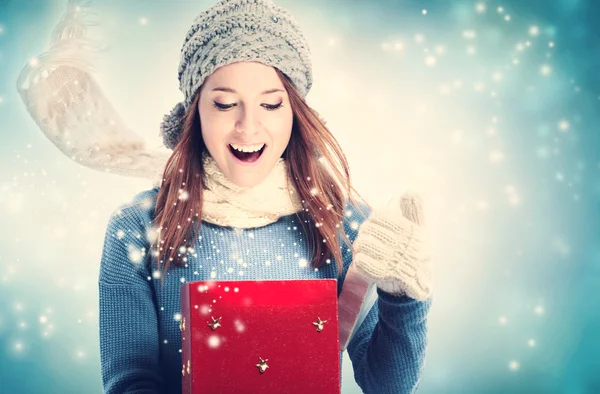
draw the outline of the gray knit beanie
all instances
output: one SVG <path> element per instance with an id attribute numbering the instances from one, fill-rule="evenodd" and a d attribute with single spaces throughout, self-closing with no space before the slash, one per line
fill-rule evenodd
<path id="1" fill-rule="evenodd" d="M 183 121 L 186 112 L 204 80 L 219 67 L 239 61 L 256 61 L 277 68 L 291 79 L 301 96 L 305 97 L 312 86 L 312 67 L 309 47 L 296 22 L 289 13 L 269 0 L 222 0 L 196 17 L 186 36 L 181 52 L 181 57 L 178 72 L 180 87 L 185 99 L 174 107 L 169 114 L 165 115 L 160 127 L 160 134 L 166 147 L 173 150 L 181 138 Z"/>

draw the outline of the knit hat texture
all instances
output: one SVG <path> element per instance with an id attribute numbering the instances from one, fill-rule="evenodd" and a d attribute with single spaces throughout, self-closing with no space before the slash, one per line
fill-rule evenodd
<path id="1" fill-rule="evenodd" d="M 160 134 L 166 147 L 173 150 L 181 138 L 184 117 L 194 97 L 207 77 L 219 67 L 241 61 L 256 61 L 278 69 L 289 77 L 302 97 L 306 97 L 312 85 L 312 67 L 309 47 L 297 23 L 289 13 L 269 0 L 222 0 L 197 16 L 187 34 L 182 48 L 178 71 L 179 87 L 184 96 L 184 101 L 180 102 L 164 117 L 160 127 Z"/>

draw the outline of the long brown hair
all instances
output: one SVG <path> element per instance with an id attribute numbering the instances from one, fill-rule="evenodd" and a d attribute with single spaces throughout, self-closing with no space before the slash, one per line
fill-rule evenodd
<path id="1" fill-rule="evenodd" d="M 311 259 L 315 268 L 320 268 L 333 256 L 338 268 L 338 272 L 342 273 L 343 263 L 340 244 L 336 235 L 340 234 L 346 245 L 352 247 L 342 225 L 345 213 L 345 197 L 355 207 L 360 208 L 357 197 L 369 208 L 371 208 L 351 185 L 349 166 L 339 144 L 315 111 L 311 109 L 286 75 L 276 68 L 274 68 L 288 93 L 294 115 L 291 138 L 282 156 L 286 161 L 289 179 L 293 182 L 304 209 L 296 214 L 302 227 L 307 235 L 310 248 L 313 252 Z M 181 266 L 187 262 L 187 255 L 201 224 L 204 180 L 204 169 L 202 163 L 202 153 L 207 149 L 201 135 L 198 104 L 202 86 L 196 95 L 185 116 L 181 139 L 175 148 L 165 167 L 162 184 L 158 192 L 154 222 L 158 224 L 158 235 L 151 249 L 156 249 L 154 254 L 163 280 L 171 263 Z M 309 220 L 299 216 L 308 211 Z M 185 198 L 179 198 L 182 193 L 186 194 Z M 359 210 L 365 218 L 365 213 Z"/>

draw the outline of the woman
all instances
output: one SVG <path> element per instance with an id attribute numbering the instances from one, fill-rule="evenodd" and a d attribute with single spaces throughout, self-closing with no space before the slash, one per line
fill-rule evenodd
<path id="1" fill-rule="evenodd" d="M 309 48 L 295 20 L 283 9 L 266 0 L 224 0 L 198 15 L 187 34 L 181 53 L 178 79 L 185 98 L 166 116 L 160 128 L 165 146 L 173 150 L 155 188 L 138 193 L 130 204 L 121 205 L 110 218 L 106 231 L 99 275 L 100 309 L 100 341 L 102 380 L 105 393 L 181 393 L 180 285 L 185 282 L 214 279 L 301 279 L 338 278 L 338 297 L 350 266 L 377 285 L 377 300 L 347 346 L 356 381 L 365 393 L 407 393 L 416 391 L 424 363 L 427 334 L 426 318 L 431 304 L 431 267 L 425 246 L 419 197 L 407 195 L 402 201 L 402 214 L 372 210 L 366 203 L 357 203 L 357 194 L 351 185 L 348 164 L 336 140 L 315 111 L 304 100 L 313 82 Z M 64 66 L 79 52 L 61 44 L 42 61 L 62 65 L 19 92 L 39 125 L 61 150 L 90 167 L 133 174 L 153 172 L 156 157 L 134 149 L 140 146 L 136 135 L 119 132 L 120 122 L 92 80 L 78 65 Z M 111 123 L 111 133 L 122 138 L 116 144 L 95 142 L 90 127 L 105 125 L 100 122 L 85 123 L 89 147 L 74 138 L 77 123 L 87 115 Z M 73 45 L 84 43 L 73 21 L 66 18 L 61 29 L 74 36 Z M 24 72 L 19 79 L 19 84 L 34 73 Z M 123 156 L 134 160 L 129 165 L 121 165 Z M 60 86 L 60 94 L 51 94 L 53 86 Z M 81 147 L 75 156 L 73 145 Z"/>

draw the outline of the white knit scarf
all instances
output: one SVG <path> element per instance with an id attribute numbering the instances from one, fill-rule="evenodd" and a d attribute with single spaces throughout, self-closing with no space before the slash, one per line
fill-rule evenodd
<path id="1" fill-rule="evenodd" d="M 303 210 L 302 203 L 293 183 L 288 180 L 286 161 L 281 157 L 275 166 L 263 181 L 254 187 L 241 187 L 228 180 L 217 166 L 215 161 L 206 151 L 203 155 L 204 168 L 206 175 L 206 183 L 203 195 L 202 220 L 222 226 L 228 226 L 236 228 L 250 228 L 263 226 L 277 221 L 280 217 L 289 215 Z"/>

